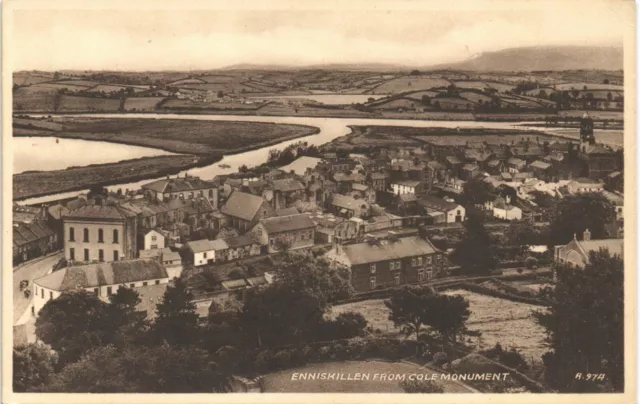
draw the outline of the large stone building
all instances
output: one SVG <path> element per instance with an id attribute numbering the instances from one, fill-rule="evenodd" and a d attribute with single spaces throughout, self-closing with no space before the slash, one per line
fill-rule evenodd
<path id="1" fill-rule="evenodd" d="M 215 183 L 204 181 L 197 177 L 190 177 L 185 175 L 185 177 L 170 178 L 168 175 L 166 179 L 158 180 L 148 184 L 142 185 L 142 188 L 148 196 L 159 201 L 165 201 L 171 199 L 191 199 L 199 197 L 206 198 L 211 204 L 214 210 L 218 210 L 218 189 Z"/>
<path id="2" fill-rule="evenodd" d="M 589 178 L 599 180 L 604 180 L 610 174 L 614 172 L 618 169 L 617 157 L 612 149 L 596 143 L 594 132 L 593 120 L 586 112 L 581 121 L 580 136 L 580 147 L 578 157 L 582 164 L 582 175 Z"/>
<path id="3" fill-rule="evenodd" d="M 342 245 L 336 244 L 325 256 L 330 260 L 350 269 L 350 281 L 356 292 L 364 292 L 376 289 L 423 282 L 442 273 L 444 264 L 442 252 L 435 248 L 428 239 L 417 236 L 394 238 L 379 240 L 373 239 L 366 242 Z"/>
<path id="4" fill-rule="evenodd" d="M 290 249 L 295 249 L 308 248 L 314 246 L 315 230 L 315 224 L 307 214 L 297 214 L 295 215 L 274 217 L 263 219 L 251 230 L 254 236 L 266 249 L 268 253 L 273 253 L 278 252 L 279 242 L 288 244 Z"/>
<path id="5" fill-rule="evenodd" d="M 242 233 L 249 231 L 256 224 L 262 219 L 270 217 L 276 216 L 274 208 L 262 197 L 238 191 L 232 192 L 227 201 L 221 208 L 221 213 L 225 216 L 228 226 L 232 227 L 238 230 Z"/>
<path id="6" fill-rule="evenodd" d="M 134 259 L 137 255 L 137 231 L 138 223 L 135 213 L 129 211 L 118 205 L 112 204 L 98 205 L 87 205 L 68 212 L 63 216 L 64 240 L 64 252 L 66 260 L 74 262 L 91 262 L 116 261 L 124 259 Z"/>
<path id="7" fill-rule="evenodd" d="M 596 252 L 602 249 L 608 250 L 611 255 L 618 255 L 623 257 L 623 246 L 624 240 L 621 238 L 609 239 L 591 240 L 588 228 L 583 235 L 583 240 L 577 240 L 574 234 L 574 239 L 565 245 L 555 246 L 554 259 L 556 263 L 573 268 L 584 268 L 589 262 L 589 256 L 591 252 Z"/>

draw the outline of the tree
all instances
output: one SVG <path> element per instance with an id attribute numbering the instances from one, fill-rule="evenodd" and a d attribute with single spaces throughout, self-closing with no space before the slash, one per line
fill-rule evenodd
<path id="1" fill-rule="evenodd" d="M 465 231 L 461 240 L 456 247 L 451 257 L 452 261 L 461 266 L 461 271 L 466 274 L 481 275 L 489 274 L 491 270 L 495 269 L 497 262 L 495 254 L 495 248 L 493 240 L 485 228 L 482 214 L 474 210 L 470 210 L 467 214 L 467 220 L 464 225 Z"/>
<path id="2" fill-rule="evenodd" d="M 384 301 L 385 306 L 390 310 L 389 320 L 393 322 L 395 327 L 401 329 L 402 333 L 408 336 L 415 335 L 416 339 L 419 339 L 423 332 L 423 328 L 429 315 L 431 299 L 433 292 L 430 288 L 423 286 L 406 286 L 402 288 L 394 290 L 389 299 Z"/>
<path id="3" fill-rule="evenodd" d="M 464 206 L 471 209 L 477 205 L 483 205 L 494 198 L 493 191 L 493 187 L 488 183 L 479 178 L 475 178 L 463 184 L 463 191 L 461 201 Z"/>
<path id="4" fill-rule="evenodd" d="M 427 95 L 423 95 L 421 98 L 422 103 L 427 106 L 429 106 L 431 103 L 431 98 Z"/>
<path id="5" fill-rule="evenodd" d="M 552 246 L 568 243 L 575 236 L 581 240 L 585 230 L 590 230 L 592 239 L 600 239 L 606 237 L 606 231 L 605 226 L 610 223 L 615 219 L 615 211 L 613 206 L 603 195 L 595 193 L 578 195 L 566 197 L 559 202 L 551 215 L 550 230 L 550 238 L 549 245 Z"/>
<path id="6" fill-rule="evenodd" d="M 51 346 L 57 353 L 59 357 L 58 364 L 62 366 L 78 359 L 85 353 L 96 347 L 109 343 L 113 335 L 113 329 L 109 321 L 108 305 L 100 300 L 95 294 L 83 291 L 63 292 L 57 299 L 50 300 L 45 304 L 36 320 L 36 335 L 38 339 Z"/>
<path id="7" fill-rule="evenodd" d="M 605 388 L 621 393 L 624 388 L 624 264 L 621 256 L 612 256 L 606 249 L 590 253 L 589 262 L 584 269 L 561 267 L 556 268 L 557 278 L 555 289 L 548 288 L 543 292 L 551 303 L 546 311 L 534 313 L 538 323 L 546 329 L 551 350 L 543 356 L 546 380 L 553 387 L 564 393 L 573 393 L 593 391 L 599 388 L 599 384 L 576 379 L 576 373 L 585 372 L 594 374 L 605 373 L 607 378 Z"/>
<path id="8" fill-rule="evenodd" d="M 130 347 L 120 350 L 111 345 L 99 348 L 87 354 L 79 361 L 67 366 L 55 376 L 47 390 L 53 392 L 80 393 L 207 393 L 228 391 L 228 377 L 210 357 L 206 351 L 192 347 L 176 347 L 165 344 L 159 346 L 147 347 Z"/>
<path id="9" fill-rule="evenodd" d="M 539 238 L 539 234 L 531 220 L 519 220 L 515 221 L 512 221 L 507 228 L 504 234 L 509 245 L 520 245 L 525 247 L 531 245 L 538 244 Z"/>
<path id="10" fill-rule="evenodd" d="M 144 315 L 140 315 L 136 310 L 137 305 L 141 303 L 141 299 L 138 292 L 131 288 L 124 286 L 120 286 L 116 293 L 109 296 L 110 303 L 107 309 L 109 319 L 109 323 L 114 330 L 114 334 L 113 342 L 119 346 L 135 343 L 144 343 L 148 342 L 146 338 L 149 324 Z"/>
<path id="11" fill-rule="evenodd" d="M 31 392 L 40 390 L 49 383 L 54 372 L 54 366 L 57 362 L 57 358 L 54 352 L 43 344 L 37 343 L 30 343 L 28 344 L 15 346 L 13 349 L 13 389 L 17 392 Z"/>
<path id="12" fill-rule="evenodd" d="M 166 341 L 171 345 L 182 346 L 186 346 L 196 341 L 199 337 L 198 316 L 195 303 L 193 301 L 193 295 L 187 288 L 185 281 L 181 278 L 176 278 L 172 284 L 168 285 L 161 303 L 156 306 L 156 318 L 152 328 L 155 337 L 158 342 Z"/>
<path id="13" fill-rule="evenodd" d="M 389 319 L 407 336 L 414 335 L 419 341 L 423 334 L 423 325 L 429 327 L 424 330 L 431 334 L 435 334 L 444 342 L 450 344 L 456 344 L 460 335 L 479 335 L 466 329 L 466 322 L 470 314 L 469 302 L 461 296 L 452 296 L 435 293 L 431 288 L 423 286 L 406 286 L 394 291 L 389 299 L 385 301 L 385 305 L 390 311 Z"/>
<path id="14" fill-rule="evenodd" d="M 327 260 L 314 258 L 311 254 L 290 253 L 277 263 L 276 282 L 261 288 L 253 288 L 247 291 L 241 316 L 242 326 L 253 339 L 253 344 L 258 346 L 291 343 L 301 343 L 315 339 L 314 331 L 322 321 L 332 302 L 348 298 L 353 291 L 346 271 L 333 267 Z"/>
<path id="15" fill-rule="evenodd" d="M 421 74 L 419 70 L 412 70 L 410 73 L 410 75 L 415 76 L 417 76 Z"/>

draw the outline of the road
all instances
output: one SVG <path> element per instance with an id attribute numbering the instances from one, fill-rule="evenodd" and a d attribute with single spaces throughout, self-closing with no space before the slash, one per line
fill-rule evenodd
<path id="1" fill-rule="evenodd" d="M 14 268 L 13 275 L 13 320 L 15 324 L 29 307 L 31 302 L 32 297 L 26 298 L 20 290 L 19 284 L 21 280 L 29 280 L 29 287 L 31 287 L 33 280 L 41 277 L 47 274 L 52 268 L 62 257 L 64 253 L 60 252 L 50 256 L 24 264 L 24 265 L 18 268 Z"/>

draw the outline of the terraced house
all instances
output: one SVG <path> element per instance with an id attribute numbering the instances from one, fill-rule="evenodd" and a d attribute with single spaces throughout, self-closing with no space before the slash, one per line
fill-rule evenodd
<path id="1" fill-rule="evenodd" d="M 329 260 L 346 267 L 350 270 L 350 281 L 356 292 L 365 292 L 376 289 L 423 282 L 427 281 L 443 272 L 443 255 L 428 239 L 416 236 L 409 237 L 380 239 L 372 239 L 366 242 L 341 245 L 336 245 L 324 256 Z"/>
<path id="2" fill-rule="evenodd" d="M 159 180 L 148 184 L 142 185 L 142 188 L 148 196 L 158 201 L 164 201 L 172 199 L 191 199 L 199 197 L 206 198 L 211 204 L 214 210 L 218 210 L 218 188 L 213 182 L 204 181 L 197 177 L 190 177 L 186 174 L 185 177 L 170 178 L 168 175 L 166 179 Z"/>
<path id="3" fill-rule="evenodd" d="M 287 243 L 292 250 L 311 247 L 314 245 L 315 231 L 315 224 L 307 214 L 299 214 L 295 215 L 274 217 L 263 219 L 251 230 L 255 237 L 264 247 L 268 253 L 273 253 L 278 252 L 279 241 Z"/>
<path id="4" fill-rule="evenodd" d="M 74 262 L 101 262 L 118 261 L 124 259 L 134 259 L 137 255 L 137 233 L 138 221 L 135 213 L 127 210 L 116 204 L 98 205 L 87 205 L 70 211 L 63 216 L 64 240 L 64 251 L 66 260 Z"/>

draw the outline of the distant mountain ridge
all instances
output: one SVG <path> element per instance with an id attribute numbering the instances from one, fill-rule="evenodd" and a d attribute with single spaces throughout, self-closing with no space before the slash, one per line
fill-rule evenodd
<path id="1" fill-rule="evenodd" d="M 436 69 L 468 70 L 473 71 L 535 71 L 558 70 L 623 70 L 623 48 L 612 46 L 542 46 L 540 47 L 526 47 L 505 49 L 499 51 L 479 53 L 464 61 L 444 64 L 428 67 L 429 70 Z"/>

